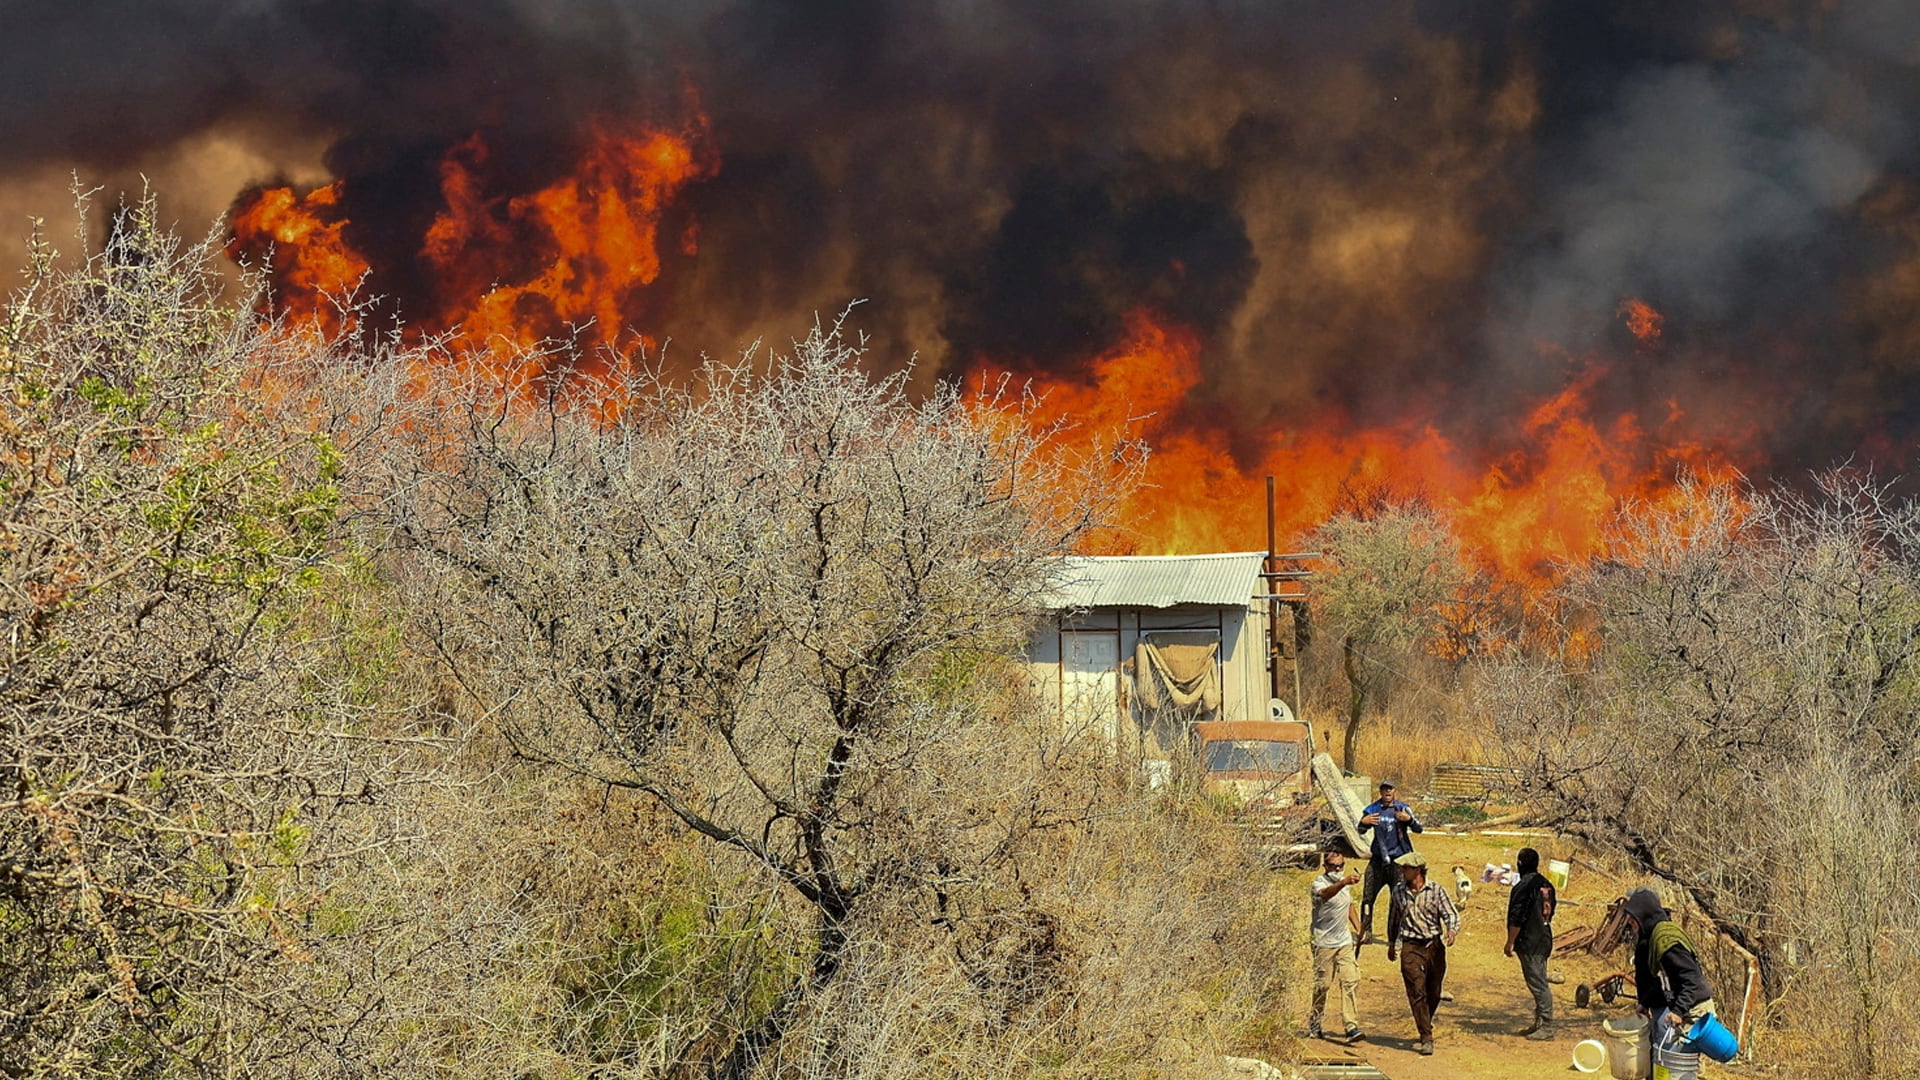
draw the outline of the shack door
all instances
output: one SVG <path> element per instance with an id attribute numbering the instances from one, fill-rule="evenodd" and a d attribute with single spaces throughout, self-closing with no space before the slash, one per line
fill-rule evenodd
<path id="1" fill-rule="evenodd" d="M 1061 686 L 1063 719 L 1071 729 L 1084 729 L 1112 743 L 1116 736 L 1120 711 L 1118 692 L 1119 640 L 1115 632 L 1062 631 L 1061 636 Z"/>

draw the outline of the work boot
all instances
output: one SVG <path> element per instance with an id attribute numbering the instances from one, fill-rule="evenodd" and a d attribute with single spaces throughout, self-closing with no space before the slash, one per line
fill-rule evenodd
<path id="1" fill-rule="evenodd" d="M 1546 1041 L 1554 1039 L 1555 1036 L 1548 1026 L 1543 1025 L 1534 1029 L 1524 1037 L 1530 1041 Z"/>
<path id="2" fill-rule="evenodd" d="M 1527 1026 L 1516 1033 L 1521 1036 L 1531 1036 L 1541 1028 L 1540 1020 L 1536 1019 Z"/>

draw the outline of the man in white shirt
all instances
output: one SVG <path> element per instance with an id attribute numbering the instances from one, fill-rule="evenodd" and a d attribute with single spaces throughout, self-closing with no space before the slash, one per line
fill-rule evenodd
<path id="1" fill-rule="evenodd" d="M 1358 928 L 1358 914 L 1351 889 L 1361 878 L 1345 870 L 1345 854 L 1330 850 L 1323 856 L 1323 873 L 1311 881 L 1312 911 L 1311 945 L 1314 964 L 1314 984 L 1308 1028 L 1309 1037 L 1322 1037 L 1322 1021 L 1330 984 L 1338 981 L 1344 1035 L 1329 1037 L 1349 1044 L 1364 1037 L 1357 1021 L 1357 988 L 1361 978 L 1353 945 Z"/>

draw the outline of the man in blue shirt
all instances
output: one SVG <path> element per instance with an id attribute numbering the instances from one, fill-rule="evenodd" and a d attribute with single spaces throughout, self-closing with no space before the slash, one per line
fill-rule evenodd
<path id="1" fill-rule="evenodd" d="M 1373 913 L 1378 892 L 1402 879 L 1394 860 L 1413 851 L 1409 833 L 1425 831 L 1406 803 L 1396 800 L 1394 782 L 1385 779 L 1379 786 L 1379 798 L 1364 808 L 1359 824 L 1373 828 L 1370 856 L 1362 888 L 1361 909 L 1362 934 L 1357 946 L 1372 940 Z"/>

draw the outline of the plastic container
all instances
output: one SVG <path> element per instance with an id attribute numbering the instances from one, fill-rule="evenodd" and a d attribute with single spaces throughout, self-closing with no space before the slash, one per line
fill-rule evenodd
<path id="1" fill-rule="evenodd" d="M 1686 1033 L 1680 1047 L 1703 1054 L 1718 1062 L 1725 1063 L 1730 1061 L 1738 1054 L 1739 1046 L 1736 1036 L 1722 1025 L 1711 1013 L 1696 1021 Z"/>
<path id="2" fill-rule="evenodd" d="M 1566 890 L 1570 875 L 1570 863 L 1562 860 L 1548 860 L 1543 874 L 1554 886 L 1558 890 Z"/>
<path id="3" fill-rule="evenodd" d="M 1610 1056 L 1607 1046 L 1598 1040 L 1588 1039 L 1575 1044 L 1572 1053 L 1572 1066 L 1577 1072 L 1589 1074 L 1597 1073 L 1606 1066 Z"/>
<path id="4" fill-rule="evenodd" d="M 1612 1076 L 1617 1080 L 1646 1080 L 1652 1071 L 1651 1049 L 1646 1018 L 1635 1015 L 1605 1020 L 1601 1026 L 1606 1039 L 1607 1058 Z"/>

